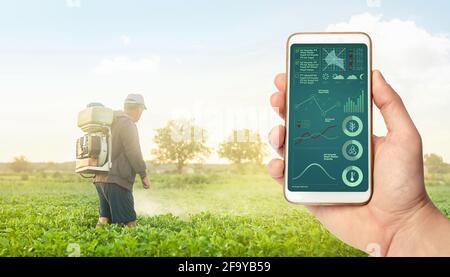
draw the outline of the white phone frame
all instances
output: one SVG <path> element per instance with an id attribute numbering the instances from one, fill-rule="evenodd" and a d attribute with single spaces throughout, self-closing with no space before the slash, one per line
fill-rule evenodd
<path id="1" fill-rule="evenodd" d="M 373 168 L 372 123 L 372 45 L 370 37 L 366 33 L 358 32 L 336 32 L 332 33 L 295 33 L 288 38 L 287 44 L 286 67 L 287 71 L 286 90 L 286 119 L 285 154 L 285 170 L 284 195 L 287 201 L 298 204 L 317 205 L 341 205 L 345 204 L 354 205 L 361 205 L 369 202 L 373 191 Z M 368 137 L 369 146 L 368 151 L 369 162 L 368 163 L 369 181 L 368 190 L 363 192 L 306 192 L 290 191 L 288 188 L 288 164 L 289 142 L 289 108 L 290 74 L 290 49 L 293 44 L 322 44 L 329 44 L 362 43 L 367 45 L 368 64 L 367 69 L 367 81 L 368 102 L 366 106 L 369 112 L 368 119 L 366 123 L 369 128 Z"/>

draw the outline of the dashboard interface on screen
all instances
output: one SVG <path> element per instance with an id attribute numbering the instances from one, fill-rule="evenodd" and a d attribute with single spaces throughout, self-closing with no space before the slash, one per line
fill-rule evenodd
<path id="1" fill-rule="evenodd" d="M 368 102 L 368 53 L 367 44 L 292 44 L 290 51 L 290 74 L 289 107 L 288 187 L 289 191 L 334 192 L 348 191 L 353 192 L 367 191 L 369 184 L 368 176 L 369 172 L 369 135 L 370 129 L 369 122 L 370 106 Z"/>

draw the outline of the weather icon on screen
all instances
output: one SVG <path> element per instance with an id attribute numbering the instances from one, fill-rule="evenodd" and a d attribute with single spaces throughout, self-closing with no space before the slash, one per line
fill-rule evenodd
<path id="1" fill-rule="evenodd" d="M 333 74 L 333 80 L 343 80 L 346 78 L 342 75 L 338 74 Z"/>

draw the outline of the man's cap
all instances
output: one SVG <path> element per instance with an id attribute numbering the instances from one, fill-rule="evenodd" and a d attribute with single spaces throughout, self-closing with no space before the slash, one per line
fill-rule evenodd
<path id="1" fill-rule="evenodd" d="M 143 96 L 140 94 L 129 94 L 126 98 L 124 102 L 126 104 L 134 104 L 141 105 L 145 108 L 143 109 L 147 109 L 147 108 L 145 104 Z"/>

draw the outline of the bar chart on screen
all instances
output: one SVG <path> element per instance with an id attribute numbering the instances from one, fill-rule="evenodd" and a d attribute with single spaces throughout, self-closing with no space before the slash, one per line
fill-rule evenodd
<path id="1" fill-rule="evenodd" d="M 361 93 L 357 98 L 353 100 L 350 96 L 344 104 L 344 112 L 347 113 L 363 113 L 364 111 L 364 91 L 361 91 Z"/>

